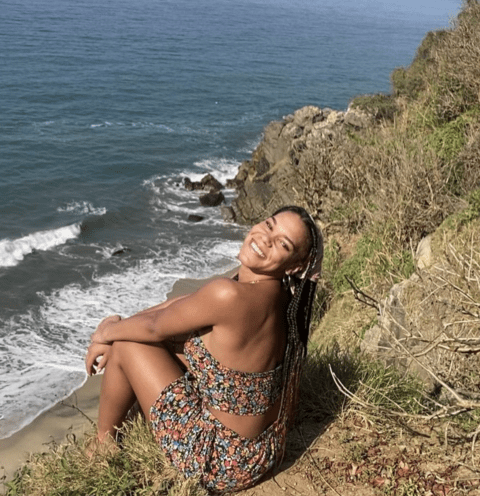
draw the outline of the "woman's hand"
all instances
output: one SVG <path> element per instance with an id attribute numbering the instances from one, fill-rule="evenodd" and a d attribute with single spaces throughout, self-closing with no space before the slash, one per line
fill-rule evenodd
<path id="1" fill-rule="evenodd" d="M 86 369 L 89 376 L 100 373 L 104 369 L 109 357 L 111 350 L 111 344 L 104 344 L 92 343 L 87 350 L 87 354 L 85 359 Z M 100 356 L 100 360 L 96 361 Z"/>
<path id="2" fill-rule="evenodd" d="M 92 343 L 105 344 L 109 344 L 114 341 L 105 339 L 105 331 L 108 327 L 122 319 L 119 315 L 113 315 L 105 318 L 100 322 L 95 331 L 91 336 Z"/>

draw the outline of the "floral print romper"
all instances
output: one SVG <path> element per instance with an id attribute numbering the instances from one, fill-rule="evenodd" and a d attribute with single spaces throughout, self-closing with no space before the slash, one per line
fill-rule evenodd
<path id="1" fill-rule="evenodd" d="M 270 371 L 258 373 L 247 373 L 230 369 L 216 360 L 205 347 L 200 336 L 195 335 L 185 342 L 184 352 L 189 364 L 187 372 L 164 389 L 150 410 L 150 418 L 156 440 L 170 461 L 187 476 L 199 476 L 203 486 L 212 492 L 217 493 L 241 490 L 254 484 L 281 460 L 285 448 L 286 426 L 282 420 L 278 419 L 256 438 L 247 438 L 226 427 L 209 411 L 207 407 L 238 415 L 259 415 L 265 413 L 279 398 L 282 388 L 282 364 Z"/>

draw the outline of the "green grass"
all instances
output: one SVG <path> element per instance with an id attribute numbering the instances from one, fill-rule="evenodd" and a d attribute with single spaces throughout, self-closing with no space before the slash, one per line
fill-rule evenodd
<path id="1" fill-rule="evenodd" d="M 468 203 L 468 206 L 460 211 L 453 214 L 447 217 L 439 228 L 438 232 L 457 230 L 462 226 L 466 225 L 480 217 L 480 187 L 470 192 L 465 199 Z"/>
<path id="2" fill-rule="evenodd" d="M 363 234 L 356 243 L 354 254 L 343 260 L 338 245 L 335 241 L 330 241 L 325 248 L 324 267 L 324 276 L 328 283 L 333 289 L 334 293 L 338 294 L 351 289 L 347 279 L 351 280 L 359 287 L 365 287 L 380 279 L 389 278 L 393 284 L 404 278 L 408 278 L 414 271 L 413 257 L 410 251 L 402 250 L 396 250 L 392 248 L 391 241 L 388 236 L 388 229 L 385 233 L 373 234 Z"/>

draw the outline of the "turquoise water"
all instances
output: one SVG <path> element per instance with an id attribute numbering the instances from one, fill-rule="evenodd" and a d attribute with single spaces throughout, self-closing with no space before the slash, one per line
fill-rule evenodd
<path id="1" fill-rule="evenodd" d="M 0 111 L 0 437 L 7 437 L 85 381 L 82 358 L 89 335 L 100 318 L 109 313 L 129 314 L 161 300 L 179 277 L 201 277 L 233 267 L 244 229 L 223 222 L 218 210 L 200 207 L 197 194 L 181 187 L 184 176 L 197 180 L 209 171 L 222 181 L 234 176 L 241 161 L 247 159 L 260 139 L 264 125 L 308 104 L 344 110 L 356 94 L 389 91 L 389 73 L 397 66 L 409 64 L 420 41 L 429 30 L 445 27 L 461 2 L 401 3 L 342 1 L 231 1 L 227 0 L 123 1 L 96 2 L 92 0 L 0 0 Z M 191 212 L 206 217 L 198 225 L 187 221 Z M 226 192 L 228 204 L 234 192 Z"/>

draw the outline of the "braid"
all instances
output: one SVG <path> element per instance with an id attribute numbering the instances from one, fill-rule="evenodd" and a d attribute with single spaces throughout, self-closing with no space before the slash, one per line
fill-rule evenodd
<path id="1" fill-rule="evenodd" d="M 318 229 L 310 215 L 300 207 L 293 206 L 284 207 L 273 214 L 275 215 L 284 211 L 290 211 L 298 214 L 307 228 L 310 236 L 311 243 L 308 266 L 302 279 L 292 276 L 286 276 L 288 286 L 292 288 L 293 294 L 288 305 L 286 314 L 287 322 L 287 343 L 283 365 L 283 388 L 280 412 L 280 416 L 287 425 L 292 423 L 294 409 L 297 402 L 302 365 L 307 352 L 307 346 L 312 308 L 317 283 L 307 279 L 314 266 L 318 251 L 324 248 L 317 243 L 320 238 Z"/>

